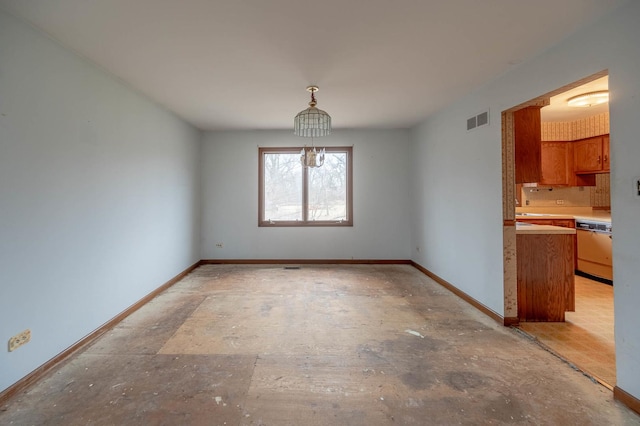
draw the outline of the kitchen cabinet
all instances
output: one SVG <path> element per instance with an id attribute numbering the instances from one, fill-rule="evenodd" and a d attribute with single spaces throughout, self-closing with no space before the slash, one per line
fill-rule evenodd
<path id="1" fill-rule="evenodd" d="M 517 264 L 517 286 L 518 316 L 521 321 L 565 321 L 565 311 L 575 310 L 575 299 L 574 254 L 573 247 L 575 235 L 567 234 L 520 234 L 516 233 Z"/>
<path id="2" fill-rule="evenodd" d="M 576 141 L 573 143 L 574 153 L 574 170 L 576 174 L 585 174 L 606 172 L 610 171 L 609 145 L 609 135 L 604 135 L 593 137 Z"/>
<path id="3" fill-rule="evenodd" d="M 566 186 L 575 185 L 573 166 L 573 144 L 570 142 L 543 141 L 541 144 L 541 179 L 538 184 L 547 185 L 553 185 Z"/>
<path id="4" fill-rule="evenodd" d="M 516 183 L 528 183 L 539 182 L 542 174 L 541 167 L 541 134 L 540 107 L 536 106 L 530 106 L 514 112 L 514 129 L 515 151 L 515 167 Z"/>
<path id="5" fill-rule="evenodd" d="M 610 136 L 608 135 L 604 135 L 602 136 L 603 140 L 603 171 L 608 172 L 610 172 Z"/>
<path id="6" fill-rule="evenodd" d="M 546 217 L 547 218 L 537 217 L 522 217 L 518 216 L 517 219 L 518 222 L 522 222 L 540 225 L 548 225 L 576 229 L 576 223 L 575 219 L 556 218 L 552 218 Z M 573 248 L 572 248 L 574 260 L 574 269 L 578 270 L 578 245 L 577 236 L 573 234 Z M 571 305 L 569 311 L 574 311 L 575 307 Z"/>

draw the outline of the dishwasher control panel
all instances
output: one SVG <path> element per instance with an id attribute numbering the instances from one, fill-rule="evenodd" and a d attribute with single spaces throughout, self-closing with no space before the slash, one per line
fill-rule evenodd
<path id="1" fill-rule="evenodd" d="M 603 233 L 611 234 L 611 230 L 612 228 L 611 223 L 599 221 L 592 220 L 576 219 L 576 228 L 586 230 Z"/>

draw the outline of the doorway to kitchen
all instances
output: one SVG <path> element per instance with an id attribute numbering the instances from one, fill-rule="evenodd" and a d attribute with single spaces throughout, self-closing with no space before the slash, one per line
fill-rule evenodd
<path id="1" fill-rule="evenodd" d="M 575 276 L 575 309 L 566 313 L 564 322 L 534 322 L 521 320 L 518 310 L 518 270 L 516 222 L 524 214 L 549 219 L 570 218 L 572 223 L 577 219 L 594 220 L 610 224 L 609 159 L 609 125 L 608 104 L 595 108 L 574 108 L 556 112 L 551 105 L 561 101 L 564 107 L 568 98 L 579 94 L 605 91 L 608 87 L 607 71 L 603 71 L 512 108 L 502 113 L 503 165 L 503 207 L 505 324 L 515 324 L 540 344 L 611 389 L 616 385 L 615 360 L 613 286 L 603 283 L 611 280 L 611 255 L 595 258 L 595 276 Z M 535 182 L 527 182 L 525 186 L 516 185 L 515 136 L 514 112 L 529 107 L 540 108 L 540 137 L 542 148 L 542 177 Z M 576 269 L 594 272 L 593 257 L 591 251 L 583 249 L 582 253 L 577 253 Z M 594 160 L 592 165 L 585 163 L 586 159 Z M 554 168 L 550 170 L 549 163 L 554 163 Z M 586 231 L 577 231 L 586 235 Z"/>

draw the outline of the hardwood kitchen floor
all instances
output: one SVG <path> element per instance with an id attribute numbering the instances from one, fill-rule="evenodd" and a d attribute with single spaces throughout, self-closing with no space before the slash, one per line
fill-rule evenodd
<path id="1" fill-rule="evenodd" d="M 566 312 L 566 323 L 546 323 L 524 322 L 520 324 L 520 328 L 537 339 L 541 343 L 609 388 L 613 388 L 616 384 L 613 289 L 611 285 L 601 283 L 576 275 L 576 312 Z"/>
<path id="2" fill-rule="evenodd" d="M 501 326 L 409 265 L 304 265 L 298 270 L 275 265 L 203 265 L 72 357 L 24 392 L 16 395 L 0 407 L 0 424 L 95 425 L 306 425 L 551 424 L 574 425 L 597 424 L 640 424 L 640 417 L 612 398 L 613 394 L 515 330 Z"/>

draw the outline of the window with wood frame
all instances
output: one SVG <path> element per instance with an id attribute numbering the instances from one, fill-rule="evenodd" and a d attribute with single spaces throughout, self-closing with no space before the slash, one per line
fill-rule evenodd
<path id="1" fill-rule="evenodd" d="M 301 162 L 301 147 L 287 147 L 283 148 L 259 148 L 259 226 L 353 226 L 352 189 L 352 147 L 325 147 L 325 162 L 320 168 L 304 167 Z"/>

